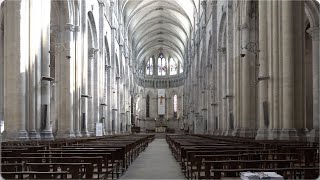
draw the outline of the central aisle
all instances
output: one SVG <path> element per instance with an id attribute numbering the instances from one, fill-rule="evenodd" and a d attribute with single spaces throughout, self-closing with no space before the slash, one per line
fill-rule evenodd
<path id="1" fill-rule="evenodd" d="M 174 158 L 165 139 L 155 139 L 146 149 L 146 150 L 139 155 L 125 173 L 120 179 L 184 179 L 182 172 L 178 163 Z"/>

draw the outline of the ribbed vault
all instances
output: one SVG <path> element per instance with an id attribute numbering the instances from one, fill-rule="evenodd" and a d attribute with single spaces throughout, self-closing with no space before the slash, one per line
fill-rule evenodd
<path id="1" fill-rule="evenodd" d="M 193 17 L 197 10 L 197 4 L 192 0 L 123 0 L 121 12 L 122 12 L 124 19 L 124 25 L 125 29 L 128 34 L 128 40 L 130 45 L 135 53 L 133 54 L 138 62 L 135 63 L 140 64 L 142 61 L 161 49 L 169 53 L 173 57 L 182 62 L 186 50 L 188 39 L 193 28 L 194 24 Z"/>

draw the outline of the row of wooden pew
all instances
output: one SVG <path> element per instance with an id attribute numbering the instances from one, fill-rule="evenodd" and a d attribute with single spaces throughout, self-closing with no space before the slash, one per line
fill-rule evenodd
<path id="1" fill-rule="evenodd" d="M 280 141 L 257 141 L 252 139 L 222 136 L 202 135 L 167 135 L 166 139 L 174 156 L 180 164 L 186 178 L 189 179 L 218 179 L 226 177 L 240 177 L 240 173 L 249 171 L 254 172 L 276 172 L 285 178 L 294 179 L 314 179 L 319 177 L 319 144 L 315 143 Z"/>
<path id="2" fill-rule="evenodd" d="M 108 136 L 96 138 L 60 139 L 62 140 L 48 141 L 36 141 L 14 142 L 3 142 L 1 148 L 1 176 L 5 179 L 115 179 L 119 178 L 133 161 L 148 145 L 154 138 L 154 135 L 148 135 L 128 135 Z"/>

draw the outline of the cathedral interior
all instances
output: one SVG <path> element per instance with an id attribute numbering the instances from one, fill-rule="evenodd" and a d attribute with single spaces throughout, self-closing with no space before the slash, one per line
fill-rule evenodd
<path id="1" fill-rule="evenodd" d="M 114 0 L 0 0 L 0 111 L 2 167 L 1 176 L 5 179 L 67 179 L 119 179 L 219 179 L 225 177 L 242 177 L 244 171 L 274 171 L 288 179 L 316 179 L 319 175 L 320 64 L 320 3 L 314 0 Z M 138 169 L 146 168 L 146 174 Z"/>

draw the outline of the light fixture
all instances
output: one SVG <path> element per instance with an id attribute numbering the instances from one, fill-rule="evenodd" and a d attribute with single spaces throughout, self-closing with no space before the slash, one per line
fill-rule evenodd
<path id="1" fill-rule="evenodd" d="M 242 47 L 242 49 L 246 49 L 248 51 L 253 53 L 257 56 L 260 51 L 258 48 L 257 44 L 253 42 L 249 42 L 245 47 Z M 240 55 L 241 57 L 245 57 L 246 54 L 242 53 Z"/>
<path id="2" fill-rule="evenodd" d="M 259 78 L 258 76 L 258 81 L 266 80 L 270 79 L 270 76 L 260 76 Z"/>
<path id="3" fill-rule="evenodd" d="M 82 94 L 81 97 L 84 98 L 93 98 L 89 95 Z"/>
<path id="4" fill-rule="evenodd" d="M 256 86 L 259 81 L 268 80 L 270 79 L 270 76 L 261 76 L 259 77 L 258 77 L 257 81 L 255 81 Z"/>
<path id="5" fill-rule="evenodd" d="M 51 81 L 49 82 L 54 81 L 54 78 L 53 77 L 43 76 L 42 75 L 41 80 L 46 81 Z"/>

